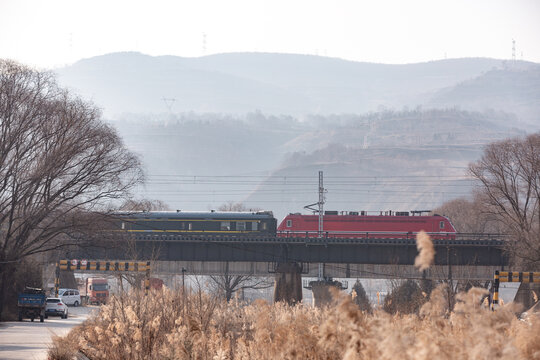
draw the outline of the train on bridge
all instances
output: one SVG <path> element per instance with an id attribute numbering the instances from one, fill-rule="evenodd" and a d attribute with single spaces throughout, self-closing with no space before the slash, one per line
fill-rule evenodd
<path id="1" fill-rule="evenodd" d="M 319 215 L 305 215 L 298 213 L 287 215 L 277 228 L 278 236 L 306 236 L 315 237 L 320 236 L 334 238 L 414 238 L 418 232 L 425 231 L 434 239 L 455 239 L 456 230 L 448 218 L 440 215 L 415 215 L 411 216 L 409 212 L 382 212 L 378 215 L 370 215 L 360 212 L 347 212 L 327 211 L 323 217 L 323 227 L 322 234 L 319 234 L 318 224 L 319 220 Z"/>
<path id="2" fill-rule="evenodd" d="M 418 232 L 425 231 L 434 239 L 455 239 L 456 231 L 450 220 L 446 216 L 436 215 L 426 215 L 414 212 L 382 212 L 377 215 L 369 215 L 364 212 L 348 212 L 326 211 L 323 217 L 323 230 L 319 232 L 318 223 L 319 219 L 318 215 L 304 215 L 299 213 L 289 214 L 278 224 L 271 211 L 240 212 L 224 212 L 210 211 L 206 212 L 162 211 L 120 213 L 118 216 L 121 230 L 133 233 L 144 233 L 145 235 L 169 233 L 171 235 L 190 235 L 250 237 L 258 236 L 271 237 L 308 237 L 345 238 L 414 238 Z"/>

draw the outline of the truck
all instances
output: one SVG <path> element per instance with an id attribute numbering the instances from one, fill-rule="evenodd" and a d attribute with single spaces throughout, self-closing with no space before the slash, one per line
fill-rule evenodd
<path id="1" fill-rule="evenodd" d="M 26 287 L 23 292 L 18 295 L 18 320 L 21 321 L 25 318 L 30 318 L 32 322 L 34 319 L 39 317 L 40 322 L 44 322 L 46 303 L 46 297 L 44 289 L 36 288 Z"/>
<path id="2" fill-rule="evenodd" d="M 88 278 L 86 282 L 86 297 L 89 304 L 106 304 L 108 300 L 109 296 L 109 289 L 108 280 L 104 278 Z"/>

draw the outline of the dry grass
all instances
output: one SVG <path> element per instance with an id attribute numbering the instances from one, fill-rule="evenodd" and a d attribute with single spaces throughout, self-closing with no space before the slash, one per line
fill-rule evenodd
<path id="1" fill-rule="evenodd" d="M 459 295 L 455 310 L 450 314 L 447 309 L 446 288 L 440 287 L 434 290 L 429 301 L 423 305 L 418 314 L 392 315 L 380 310 L 369 313 L 360 311 L 350 296 L 336 293 L 334 305 L 324 309 L 268 303 L 257 301 L 249 305 L 233 302 L 227 303 L 200 292 L 187 296 L 185 303 L 181 295 L 164 290 L 146 297 L 134 292 L 129 297 L 115 298 L 96 315 L 81 326 L 71 331 L 67 337 L 55 339 L 49 353 L 50 359 L 66 359 L 71 355 L 61 348 L 74 348 L 92 359 L 338 359 L 540 359 L 540 318 L 532 316 L 526 322 L 517 320 L 511 307 L 504 307 L 493 313 L 479 303 L 486 290 L 475 288 Z"/>

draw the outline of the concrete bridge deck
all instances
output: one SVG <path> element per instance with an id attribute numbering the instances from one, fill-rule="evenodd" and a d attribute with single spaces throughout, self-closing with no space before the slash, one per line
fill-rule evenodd
<path id="1" fill-rule="evenodd" d="M 493 280 L 494 271 L 502 269 L 498 266 L 451 265 L 433 265 L 424 274 L 412 265 L 388 265 L 366 264 L 347 264 L 325 263 L 324 267 L 325 275 L 334 278 L 390 279 L 402 278 L 415 279 L 420 279 L 424 276 L 429 279 L 438 280 L 448 279 L 450 275 L 455 280 L 475 280 L 484 281 Z M 272 276 L 275 264 L 255 262 L 223 262 L 157 261 L 152 263 L 152 273 L 159 275 L 170 275 L 181 274 L 184 268 L 186 275 L 222 275 L 226 272 L 232 275 Z M 318 277 L 318 264 L 303 264 L 303 277 Z"/>

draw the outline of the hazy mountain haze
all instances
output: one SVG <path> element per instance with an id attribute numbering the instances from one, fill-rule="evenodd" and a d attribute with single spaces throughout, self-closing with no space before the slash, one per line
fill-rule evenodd
<path id="1" fill-rule="evenodd" d="M 80 61 L 69 67 L 57 69 L 61 83 L 92 99 L 104 109 L 105 115 L 113 117 L 125 112 L 164 112 L 168 109 L 162 98 L 175 99 L 171 111 L 221 112 L 239 114 L 259 110 L 267 114 L 286 114 L 300 116 L 308 114 L 355 113 L 375 111 L 381 107 L 398 108 L 426 103 L 429 94 L 443 88 L 450 87 L 480 75 L 484 72 L 503 66 L 503 61 L 483 58 L 446 60 L 419 64 L 393 65 L 362 63 L 315 56 L 255 53 L 242 53 L 215 55 L 198 58 L 185 58 L 169 56 L 153 57 L 137 53 L 115 53 Z"/>
<path id="2" fill-rule="evenodd" d="M 540 62 L 540 24 L 538 18 L 540 3 L 534 0 L 492 0 L 488 1 L 448 0 L 433 1 L 429 0 L 336 1 L 232 0 L 226 2 L 214 0 L 192 1 L 157 0 L 151 3 L 128 0 L 107 1 L 103 0 L 49 0 L 1 0 L 0 5 L 0 57 L 13 59 L 40 68 L 51 68 L 75 63 L 81 59 L 121 51 L 136 51 L 154 56 L 167 55 L 194 57 L 213 54 L 257 52 L 320 55 L 365 62 L 392 64 L 417 63 L 448 58 L 481 57 L 512 59 L 512 40 L 514 40 L 516 59 Z"/>
<path id="3" fill-rule="evenodd" d="M 317 56 L 262 53 L 232 53 L 193 58 L 166 56 L 154 57 L 132 52 L 110 54 L 80 61 L 71 66 L 56 70 L 62 84 L 95 101 L 119 130 L 128 147 L 140 154 L 148 175 L 148 182 L 138 195 L 163 200 L 174 208 L 187 210 L 212 209 L 228 201 L 242 201 L 249 207 L 272 209 L 279 218 L 291 211 L 302 211 L 304 205 L 315 202 L 317 197 L 316 171 L 323 170 L 328 179 L 327 207 L 336 210 L 409 210 L 417 208 L 433 208 L 445 201 L 468 193 L 473 185 L 467 177 L 466 166 L 480 156 L 483 146 L 492 141 L 539 129 L 540 66 L 533 63 L 482 58 L 452 59 L 415 64 L 391 65 L 356 62 Z M 344 184 L 341 178 L 352 178 Z"/>

